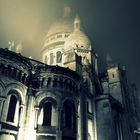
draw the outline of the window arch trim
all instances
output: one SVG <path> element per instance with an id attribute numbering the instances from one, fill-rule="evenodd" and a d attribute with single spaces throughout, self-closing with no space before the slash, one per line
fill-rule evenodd
<path id="1" fill-rule="evenodd" d="M 15 90 L 11 89 L 13 90 L 9 90 L 8 95 L 7 93 L 8 97 L 7 95 L 8 99 L 7 97 L 8 104 L 7 109 L 7 114 L 6 121 L 18 124 L 19 120 L 21 116 L 21 112 L 20 108 L 21 110 L 20 106 L 22 103 L 21 97 L 19 92 Z"/>
<path id="2" fill-rule="evenodd" d="M 16 95 L 15 94 L 11 94 L 10 97 L 9 102 L 7 115 L 7 119 L 6 120 L 10 122 L 14 122 L 15 118 L 16 111 L 16 107 L 18 102 L 18 99 Z"/>
<path id="3" fill-rule="evenodd" d="M 77 128 L 76 127 L 76 109 L 75 105 L 73 101 L 67 99 L 67 101 L 66 99 L 63 103 L 63 119 L 64 123 L 63 121 L 63 127 L 66 128 L 73 129 L 73 130 L 75 133 Z"/>
<path id="4" fill-rule="evenodd" d="M 47 126 L 56 126 L 56 123 L 53 122 L 53 120 L 56 115 L 56 114 L 54 116 L 54 113 L 56 113 L 57 103 L 56 100 L 50 97 L 49 98 L 47 97 L 45 98 L 40 102 L 39 107 L 40 108 L 38 114 L 38 118 L 37 123 L 38 125 Z M 47 113 L 48 112 L 50 113 Z"/>
<path id="5" fill-rule="evenodd" d="M 62 55 L 61 51 L 57 51 L 56 54 L 56 63 L 61 63 L 62 61 Z"/>

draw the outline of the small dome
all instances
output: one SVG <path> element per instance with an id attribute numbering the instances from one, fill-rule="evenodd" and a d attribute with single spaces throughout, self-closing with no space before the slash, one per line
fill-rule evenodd
<path id="1" fill-rule="evenodd" d="M 63 49 L 68 50 L 74 49 L 87 50 L 91 50 L 91 45 L 90 41 L 84 32 L 80 30 L 74 30 L 67 39 L 64 46 L 66 47 Z"/>
<path id="2" fill-rule="evenodd" d="M 67 51 L 72 49 L 81 50 L 91 50 L 91 45 L 90 41 L 86 35 L 81 29 L 80 19 L 78 15 L 76 15 L 76 16 L 73 23 L 74 25 L 74 30 L 70 35 L 65 42 L 65 44 L 64 46 L 66 47 L 63 49 Z"/>
<path id="3" fill-rule="evenodd" d="M 69 18 L 64 17 L 60 19 L 55 22 L 50 28 L 47 34 L 47 37 L 54 34 L 60 33 L 64 33 L 68 32 L 69 33 L 73 31 L 73 20 Z"/>

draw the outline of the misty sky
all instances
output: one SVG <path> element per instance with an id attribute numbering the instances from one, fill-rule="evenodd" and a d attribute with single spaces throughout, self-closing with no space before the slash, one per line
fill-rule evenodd
<path id="1" fill-rule="evenodd" d="M 111 55 L 114 62 L 119 63 L 126 66 L 129 80 L 136 83 L 140 92 L 140 28 L 140 0 L 0 0 L 0 48 L 8 48 L 8 41 L 14 41 L 17 43 L 21 41 L 23 45 L 23 50 L 22 54 L 26 56 L 33 56 L 34 59 L 40 59 L 41 54 L 40 54 L 43 43 L 44 36 L 45 36 L 51 23 L 61 16 L 63 11 L 64 4 L 70 3 L 72 11 L 72 15 L 78 13 L 81 19 L 82 25 L 85 31 L 89 37 L 92 43 L 94 50 L 98 53 L 99 57 L 99 62 L 100 70 L 105 68 L 105 59 L 107 52 Z"/>

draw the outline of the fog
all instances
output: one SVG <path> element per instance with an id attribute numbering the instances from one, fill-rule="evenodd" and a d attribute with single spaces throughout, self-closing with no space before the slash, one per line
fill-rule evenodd
<path id="1" fill-rule="evenodd" d="M 140 50 L 140 6 L 140 2 L 136 0 L 120 0 L 122 1 L 108 0 L 104 1 L 98 0 L 39 0 L 0 0 L 0 36 L 1 48 L 9 48 L 8 41 L 14 41 L 16 45 L 21 41 L 23 47 L 22 54 L 28 57 L 31 56 L 35 59 L 40 60 L 41 56 L 41 49 L 43 44 L 43 40 L 50 26 L 57 18 L 62 16 L 63 10 L 64 5 L 68 3 L 71 7 L 73 16 L 77 12 L 81 18 L 81 22 L 84 28 L 92 43 L 94 49 L 99 55 L 99 63 L 100 69 L 104 69 L 106 64 L 105 59 L 107 52 L 111 55 L 114 62 L 119 63 L 126 66 L 127 71 L 130 81 L 135 82 L 140 90 L 140 73 L 139 75 L 140 67 L 140 62 L 139 64 L 140 56 L 139 54 Z"/>
<path id="2" fill-rule="evenodd" d="M 56 17 L 62 13 L 62 10 L 57 11 L 57 9 L 61 9 L 64 5 L 63 3 L 60 7 L 60 5 L 54 1 L 46 0 L 1 0 L 0 3 L 0 27 L 1 46 L 5 48 L 8 47 L 8 41 L 14 41 L 15 43 L 16 44 L 21 41 L 23 46 L 23 51 L 22 53 L 27 56 L 33 55 L 36 59 L 39 59 L 40 55 L 41 54 L 38 54 L 42 46 L 43 40 L 44 37 L 47 32 L 48 28 L 52 22 L 53 21 L 54 21 Z"/>

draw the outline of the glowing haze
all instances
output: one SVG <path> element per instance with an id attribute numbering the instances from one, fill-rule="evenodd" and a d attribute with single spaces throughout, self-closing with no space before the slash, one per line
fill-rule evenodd
<path id="1" fill-rule="evenodd" d="M 55 1 L 47 0 L 0 0 L 0 25 L 0 31 L 3 39 L 2 44 L 4 48 L 8 47 L 8 41 L 15 41 L 17 45 L 21 41 L 23 45 L 23 54 L 27 56 L 33 55 L 36 59 L 38 59 L 40 55 L 39 55 L 43 41 L 43 38 L 47 32 L 49 26 L 56 17 L 58 13 L 59 16 L 63 11 L 64 10 L 59 10 L 59 11 L 56 9 L 61 9 L 65 5 L 61 4 L 62 5 L 56 4 L 56 2 Z"/>

